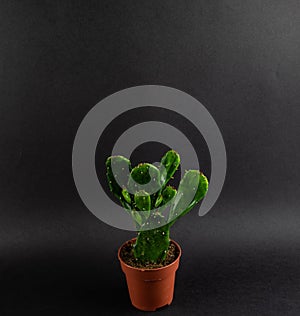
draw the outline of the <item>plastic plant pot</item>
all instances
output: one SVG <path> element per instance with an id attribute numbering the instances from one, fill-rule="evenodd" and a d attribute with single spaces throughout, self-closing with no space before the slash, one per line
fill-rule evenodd
<path id="1" fill-rule="evenodd" d="M 175 245 L 177 252 L 177 256 L 175 260 L 168 265 L 158 268 L 139 268 L 131 266 L 125 263 L 121 257 L 121 250 L 126 244 L 134 242 L 136 238 L 133 238 L 122 245 L 118 251 L 118 258 L 120 262 L 121 268 L 126 277 L 126 281 L 131 302 L 133 306 L 140 310 L 147 311 L 154 311 L 164 306 L 171 304 L 173 299 L 176 275 L 176 272 L 179 266 L 181 254 L 181 246 L 173 240 L 169 241 Z"/>

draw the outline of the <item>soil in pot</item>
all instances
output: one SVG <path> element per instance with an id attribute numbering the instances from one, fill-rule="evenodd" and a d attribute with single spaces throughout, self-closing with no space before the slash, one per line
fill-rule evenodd
<path id="1" fill-rule="evenodd" d="M 171 240 L 167 253 L 166 258 L 162 261 L 158 263 L 153 263 L 149 262 L 143 263 L 139 262 L 134 256 L 133 252 L 134 240 L 130 240 L 132 241 L 128 241 L 121 249 L 120 252 L 120 256 L 123 261 L 128 265 L 136 268 L 140 268 L 151 269 L 160 268 L 166 266 L 170 264 L 176 260 L 179 254 L 179 250 Z"/>

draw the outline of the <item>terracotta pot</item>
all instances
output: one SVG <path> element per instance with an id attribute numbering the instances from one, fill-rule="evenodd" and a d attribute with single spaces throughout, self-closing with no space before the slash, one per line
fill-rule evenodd
<path id="1" fill-rule="evenodd" d="M 126 244 L 135 241 L 135 237 L 133 239 L 126 242 L 118 249 L 118 257 L 122 270 L 125 275 L 130 298 L 132 305 L 141 310 L 146 311 L 154 311 L 157 309 L 166 305 L 170 305 L 173 299 L 175 280 L 176 270 L 178 269 L 181 255 L 181 248 L 175 241 L 171 240 L 172 243 L 177 247 L 178 255 L 175 261 L 168 265 L 160 268 L 146 269 L 133 267 L 125 263 L 120 256 L 121 250 Z"/>

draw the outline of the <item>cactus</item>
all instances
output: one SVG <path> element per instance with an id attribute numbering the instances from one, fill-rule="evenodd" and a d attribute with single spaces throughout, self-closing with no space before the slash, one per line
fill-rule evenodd
<path id="1" fill-rule="evenodd" d="M 132 217 L 137 229 L 138 233 L 133 250 L 135 258 L 142 263 L 157 263 L 161 262 L 165 259 L 170 243 L 170 228 L 178 219 L 188 213 L 205 195 L 208 189 L 208 181 L 205 175 L 201 172 L 197 170 L 191 170 L 185 171 L 184 175 L 180 182 L 177 190 L 168 184 L 180 165 L 180 156 L 175 150 L 168 150 L 162 158 L 158 166 L 148 163 L 141 163 L 132 168 L 130 160 L 122 156 L 111 156 L 107 158 L 106 163 L 108 184 L 110 189 L 124 208 Z"/>

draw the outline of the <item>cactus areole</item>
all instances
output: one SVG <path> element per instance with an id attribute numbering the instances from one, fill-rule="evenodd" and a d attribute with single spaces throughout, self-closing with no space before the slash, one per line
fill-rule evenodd
<path id="1" fill-rule="evenodd" d="M 168 184 L 180 166 L 180 156 L 175 150 L 169 150 L 164 154 L 159 164 L 151 164 L 147 162 L 140 163 L 136 166 L 132 166 L 130 160 L 122 156 L 111 156 L 107 158 L 106 162 L 108 186 L 126 212 L 130 214 L 136 226 L 137 233 L 137 237 L 133 246 L 133 255 L 136 261 L 141 265 L 149 266 L 149 263 L 158 264 L 165 261 L 170 244 L 170 228 L 178 219 L 186 214 L 205 196 L 208 189 L 208 181 L 205 175 L 198 170 L 186 170 L 181 180 L 177 189 Z"/>

